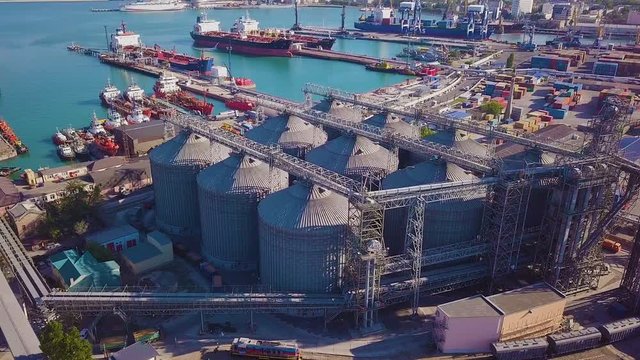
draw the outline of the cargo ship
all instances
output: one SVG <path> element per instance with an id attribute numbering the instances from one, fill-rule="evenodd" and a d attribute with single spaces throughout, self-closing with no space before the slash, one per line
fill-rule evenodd
<path id="1" fill-rule="evenodd" d="M 385 33 L 410 34 L 418 36 L 423 36 L 470 39 L 484 39 L 490 37 L 492 32 L 488 25 L 488 13 L 483 5 L 469 5 L 467 15 L 461 18 L 456 15 L 449 15 L 446 10 L 441 20 L 421 20 L 420 1 L 414 2 L 401 2 L 399 8 L 379 7 L 366 11 L 354 25 L 355 29 Z M 397 11 L 401 16 L 396 16 Z"/>
<path id="2" fill-rule="evenodd" d="M 4 119 L 0 119 L 0 134 L 9 144 L 15 148 L 17 154 L 23 154 L 29 151 L 28 149 L 17 136 L 9 125 Z"/>
<path id="3" fill-rule="evenodd" d="M 199 100 L 187 92 L 182 90 L 178 85 L 178 79 L 174 76 L 162 73 L 153 88 L 155 96 L 161 99 L 164 99 L 175 105 L 192 111 L 199 115 L 209 116 L 213 113 L 214 105 L 209 103 L 204 100 Z"/>
<path id="4" fill-rule="evenodd" d="M 123 21 L 120 26 L 112 36 L 111 34 L 110 49 L 114 53 L 126 55 L 142 51 L 143 56 L 157 59 L 158 62 L 167 64 L 173 69 L 181 71 L 197 71 L 203 74 L 208 74 L 211 70 L 214 64 L 213 58 L 210 58 L 202 56 L 198 58 L 190 55 L 177 53 L 175 50 L 169 51 L 163 49 L 157 44 L 152 47 L 143 47 L 139 34 L 127 30 L 126 25 Z"/>
<path id="5" fill-rule="evenodd" d="M 209 48 L 213 48 L 246 55 L 265 56 L 291 57 L 292 53 L 290 49 L 294 41 L 283 37 L 273 37 L 249 34 L 242 32 L 225 32 L 220 30 L 219 21 L 209 20 L 204 15 L 200 15 L 192 32 L 190 33 L 196 47 Z"/>
<path id="6" fill-rule="evenodd" d="M 242 33 L 254 35 L 291 39 L 296 44 L 300 44 L 305 47 L 330 50 L 334 44 L 336 39 L 329 37 L 320 37 L 304 35 L 300 35 L 291 30 L 275 29 L 260 29 L 258 21 L 249 17 L 248 14 L 241 17 L 236 20 L 230 30 L 233 33 Z M 200 14 L 206 18 L 206 14 Z"/>
<path id="7" fill-rule="evenodd" d="M 137 1 L 123 6 L 119 8 L 120 11 L 125 12 L 146 12 L 169 11 L 177 11 L 187 9 L 189 6 L 189 4 L 185 2 L 172 0 L 155 0 L 151 1 Z"/>

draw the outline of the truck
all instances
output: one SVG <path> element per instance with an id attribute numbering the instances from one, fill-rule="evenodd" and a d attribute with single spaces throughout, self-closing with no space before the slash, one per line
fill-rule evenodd
<path id="1" fill-rule="evenodd" d="M 609 239 L 605 239 L 602 243 L 602 248 L 609 251 L 613 253 L 618 253 L 621 249 L 621 244 L 612 240 Z"/>

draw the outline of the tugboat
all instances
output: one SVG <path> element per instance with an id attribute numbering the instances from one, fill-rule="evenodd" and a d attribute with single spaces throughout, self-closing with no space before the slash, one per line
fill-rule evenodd
<path id="1" fill-rule="evenodd" d="M 214 106 L 206 101 L 197 99 L 192 95 L 187 92 L 182 90 L 178 85 L 178 80 L 175 76 L 162 74 L 153 87 L 154 91 L 154 95 L 158 98 L 164 99 L 173 104 L 192 111 L 200 115 L 209 116 L 213 113 Z"/>
<path id="2" fill-rule="evenodd" d="M 131 114 L 127 116 L 127 120 L 128 124 L 139 124 L 141 123 L 150 121 L 149 115 L 145 115 L 143 110 L 139 107 L 134 107 Z"/>
<path id="3" fill-rule="evenodd" d="M 124 122 L 125 121 L 121 114 L 112 108 L 111 107 L 108 111 L 108 118 L 106 122 L 105 122 L 103 126 L 106 130 L 110 131 L 121 126 Z"/>
<path id="4" fill-rule="evenodd" d="M 133 102 L 139 101 L 143 101 L 144 97 L 144 90 L 137 85 L 136 83 L 132 83 L 127 89 L 125 92 L 125 98 L 130 101 Z"/>
<path id="5" fill-rule="evenodd" d="M 90 156 L 89 151 L 86 145 L 80 140 L 78 140 L 71 145 L 72 150 L 75 154 L 77 158 L 83 161 L 91 159 L 90 158 Z"/>
<path id="6" fill-rule="evenodd" d="M 68 128 L 64 129 L 61 131 L 64 136 L 66 137 L 67 141 L 73 141 L 78 139 L 80 137 L 79 136 L 75 129 L 73 129 L 70 125 Z"/>
<path id="7" fill-rule="evenodd" d="M 95 136 L 101 134 L 105 134 L 106 132 L 104 128 L 100 123 L 94 111 L 93 116 L 93 118 L 91 124 L 91 125 L 88 130 L 88 132 Z"/>
<path id="8" fill-rule="evenodd" d="M 121 91 L 116 87 L 111 84 L 109 79 L 108 78 L 107 84 L 100 94 L 100 98 L 102 102 L 103 106 L 108 106 L 109 103 L 120 96 L 121 95 Z"/>
<path id="9" fill-rule="evenodd" d="M 53 141 L 55 145 L 61 145 L 66 143 L 67 141 L 67 137 L 58 130 L 57 130 L 55 134 L 52 137 L 52 141 Z"/>
<path id="10" fill-rule="evenodd" d="M 72 160 L 75 158 L 75 154 L 71 147 L 68 145 L 64 144 L 58 146 L 57 152 L 59 156 L 62 160 Z"/>
<path id="11" fill-rule="evenodd" d="M 100 136 L 95 139 L 94 143 L 98 150 L 99 150 L 106 155 L 110 156 L 114 156 L 118 153 L 119 145 L 114 142 L 110 137 L 104 136 Z"/>

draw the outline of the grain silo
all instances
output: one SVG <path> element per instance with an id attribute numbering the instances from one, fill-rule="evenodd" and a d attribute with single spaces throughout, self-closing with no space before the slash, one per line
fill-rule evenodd
<path id="1" fill-rule="evenodd" d="M 426 204 L 424 215 L 423 242 L 423 250 L 469 241 L 473 240 L 480 231 L 482 220 L 484 196 L 450 200 Z M 449 164 L 438 161 L 428 161 L 395 172 L 386 177 L 382 182 L 382 186 L 385 190 L 425 184 L 475 179 L 472 173 L 461 168 L 454 164 Z M 385 217 L 385 244 L 392 255 L 403 253 L 405 239 L 408 209 L 404 208 L 387 210 Z"/>
<path id="2" fill-rule="evenodd" d="M 418 138 L 419 132 L 418 127 L 411 124 L 405 121 L 398 115 L 391 113 L 381 113 L 374 115 L 364 121 L 367 124 L 378 127 L 393 131 L 394 133 L 405 136 L 411 138 Z"/>
<path id="3" fill-rule="evenodd" d="M 228 156 L 229 149 L 216 143 L 211 143 L 208 139 L 196 134 L 182 131 L 177 136 L 152 150 L 149 155 L 152 173 L 156 211 L 156 221 L 159 228 L 169 234 L 188 237 L 197 236 L 200 229 L 196 177 L 199 171 L 213 163 L 219 162 Z"/>
<path id="4" fill-rule="evenodd" d="M 205 169 L 197 176 L 202 236 L 202 254 L 216 266 L 227 269 L 238 270 L 257 270 L 258 254 L 258 225 L 257 210 L 258 202 L 270 193 L 288 187 L 288 174 L 284 172 L 250 156 L 233 153 L 229 158 Z"/>
<path id="5" fill-rule="evenodd" d="M 357 123 L 362 122 L 365 116 L 362 108 L 355 106 L 336 100 L 324 100 L 314 106 L 314 110 L 322 111 L 344 120 Z M 327 133 L 329 139 L 334 139 L 342 135 L 341 131 L 328 127 L 324 129 Z"/>
<path id="6" fill-rule="evenodd" d="M 383 177 L 390 172 L 395 171 L 398 167 L 398 159 L 397 154 L 370 140 L 364 137 L 348 134 L 337 138 L 317 148 L 309 151 L 305 160 L 335 172 L 361 181 L 363 178 L 378 179 Z"/>
<path id="7" fill-rule="evenodd" d="M 304 182 L 299 182 L 287 189 L 274 193 L 263 200 L 258 207 L 260 227 L 260 271 L 262 283 L 277 291 L 308 292 L 312 293 L 335 292 L 340 285 L 348 230 L 348 199 L 322 187 Z"/>
<path id="8" fill-rule="evenodd" d="M 308 150 L 323 144 L 327 141 L 327 135 L 323 130 L 296 116 L 290 115 L 283 115 L 267 119 L 263 124 L 247 132 L 245 135 L 248 138 L 265 145 L 277 144 L 281 146 L 284 152 L 297 157 L 303 158 Z"/>

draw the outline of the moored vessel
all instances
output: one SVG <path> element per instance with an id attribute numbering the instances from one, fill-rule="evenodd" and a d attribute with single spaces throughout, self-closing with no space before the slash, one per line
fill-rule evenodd
<path id="1" fill-rule="evenodd" d="M 254 109 L 255 107 L 255 103 L 247 99 L 239 98 L 236 98 L 225 101 L 225 107 L 226 107 L 232 110 L 245 111 L 250 111 Z"/>
<path id="2" fill-rule="evenodd" d="M 120 8 L 120 11 L 127 12 L 142 12 L 165 11 L 175 11 L 184 10 L 190 6 L 185 2 L 174 0 L 150 0 L 152 1 L 141 0 L 125 5 Z"/>
<path id="3" fill-rule="evenodd" d="M 219 22 L 207 20 L 206 15 L 202 14 L 198 17 L 194 30 L 190 33 L 196 47 L 213 48 L 231 52 L 249 55 L 264 56 L 272 56 L 291 57 L 292 53 L 290 49 L 293 42 L 291 39 L 250 34 L 245 32 L 225 32 L 220 30 Z"/>
<path id="4" fill-rule="evenodd" d="M 111 156 L 115 156 L 119 150 L 119 146 L 112 138 L 105 136 L 99 136 L 94 140 L 94 144 L 97 149 L 106 155 Z"/>
<path id="5" fill-rule="evenodd" d="M 145 114 L 143 109 L 139 107 L 134 107 L 131 113 L 131 114 L 126 117 L 128 124 L 139 124 L 141 123 L 150 121 L 150 117 L 149 116 Z"/>
<path id="6" fill-rule="evenodd" d="M 144 99 L 144 90 L 141 88 L 134 82 L 126 89 L 125 94 L 125 98 L 128 100 L 132 102 L 141 101 Z"/>
<path id="7" fill-rule="evenodd" d="M 175 105 L 192 111 L 197 114 L 209 116 L 213 113 L 214 106 L 206 101 L 197 99 L 196 97 L 181 89 L 178 85 L 178 79 L 174 76 L 162 73 L 154 86 L 154 95 L 159 98 L 164 99 Z"/>
<path id="8" fill-rule="evenodd" d="M 14 132 L 8 123 L 4 120 L 0 118 L 0 134 L 9 144 L 15 148 L 17 154 L 23 154 L 28 152 L 28 148 L 22 142 Z"/>
<path id="9" fill-rule="evenodd" d="M 103 105 L 107 105 L 109 101 L 113 100 L 121 95 L 121 91 L 118 88 L 111 84 L 109 79 L 108 78 L 107 84 L 103 90 L 101 91 L 100 96 L 99 96 L 101 100 Z"/>
<path id="10" fill-rule="evenodd" d="M 57 151 L 59 157 L 63 160 L 72 160 L 75 158 L 75 154 L 72 149 L 70 145 L 64 144 L 58 146 Z"/>

